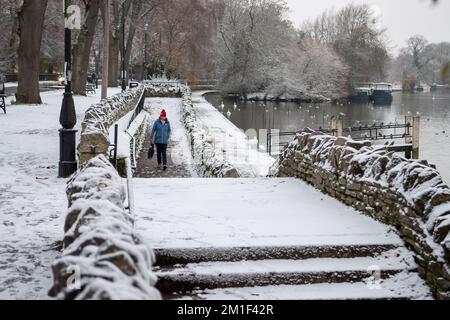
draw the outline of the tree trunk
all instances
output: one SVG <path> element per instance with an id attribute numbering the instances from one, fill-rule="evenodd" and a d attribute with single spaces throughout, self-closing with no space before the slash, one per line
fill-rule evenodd
<path id="1" fill-rule="evenodd" d="M 17 44 L 18 40 L 19 24 L 17 13 L 12 10 L 11 9 L 10 15 L 13 22 L 11 28 L 11 30 L 8 47 L 9 45 L 8 52 L 8 67 L 7 72 L 9 73 L 13 73 L 15 72 L 15 68 L 17 64 L 17 48 L 18 48 Z"/>
<path id="2" fill-rule="evenodd" d="M 100 7 L 100 0 L 91 0 L 87 2 L 86 7 L 85 21 L 80 32 L 76 43 L 73 49 L 73 76 L 72 80 L 73 90 L 75 94 L 86 95 L 86 81 L 88 76 L 89 60 L 92 46 L 95 34 L 95 31 L 98 19 L 98 15 Z"/>
<path id="3" fill-rule="evenodd" d="M 140 15 L 141 15 L 142 7 L 142 0 L 134 0 L 132 3 L 133 7 L 132 9 L 131 22 L 129 26 L 128 38 L 127 39 L 125 53 L 125 70 L 129 70 L 131 55 L 133 46 L 133 42 L 135 37 L 137 24 L 133 22 L 140 20 L 139 19 Z M 128 83 L 130 73 L 129 71 L 127 74 L 127 81 Z"/>
<path id="4" fill-rule="evenodd" d="M 18 103 L 33 104 L 41 104 L 42 102 L 39 92 L 40 58 L 40 53 L 43 27 L 47 5 L 47 0 L 24 0 L 23 5 L 19 13 L 19 29 L 20 41 L 18 51 L 18 87 L 16 95 L 16 99 Z"/>
<path id="5" fill-rule="evenodd" d="M 102 8 L 103 12 L 103 18 L 104 40 L 103 56 L 102 77 L 102 99 L 106 98 L 108 94 L 108 90 L 109 72 L 108 68 L 109 62 L 109 38 L 110 18 L 110 14 L 109 12 L 110 8 L 110 4 L 109 0 L 103 0 L 104 4 Z"/>
<path id="6" fill-rule="evenodd" d="M 120 26 L 121 26 L 119 5 L 118 1 L 113 1 L 112 4 L 113 11 L 112 16 L 112 22 L 109 35 L 109 58 L 108 69 L 109 76 L 108 87 L 117 87 L 118 83 L 117 82 L 119 70 L 120 33 Z"/>
<path id="7" fill-rule="evenodd" d="M 123 6 L 120 6 L 116 1 L 114 4 L 113 14 L 114 18 L 113 27 L 110 34 L 110 51 L 109 72 L 110 76 L 109 87 L 117 87 L 118 83 L 117 82 L 119 76 L 121 76 L 119 71 L 120 71 L 122 67 L 120 62 L 120 58 L 123 47 L 122 40 L 123 42 L 123 33 L 122 18 L 128 16 L 132 2 L 131 0 L 126 0 Z M 131 21 L 131 25 L 135 24 L 137 20 Z M 135 1 L 140 2 L 140 0 Z"/>
<path id="8" fill-rule="evenodd" d="M 119 54 L 120 48 L 119 37 L 112 32 L 110 34 L 109 57 L 110 55 L 109 62 L 109 76 L 110 74 L 108 85 L 110 87 L 117 87 L 118 85 L 118 81 L 117 83 L 119 72 Z"/>

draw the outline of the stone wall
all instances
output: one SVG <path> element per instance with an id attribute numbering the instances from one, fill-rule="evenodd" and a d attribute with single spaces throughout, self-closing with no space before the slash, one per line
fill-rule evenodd
<path id="1" fill-rule="evenodd" d="M 64 228 L 65 234 L 63 243 L 64 249 L 60 258 L 55 261 L 52 267 L 54 279 L 54 285 L 50 293 L 56 298 L 70 300 L 74 299 L 81 300 L 89 299 L 102 300 L 145 300 L 162 299 L 159 293 L 154 287 L 157 279 L 152 270 L 154 255 L 152 249 L 134 232 L 134 221 L 125 208 L 126 194 L 122 180 L 106 158 L 102 155 L 89 161 L 83 170 L 73 177 L 68 184 L 67 193 L 70 207 L 67 214 Z"/>
<path id="2" fill-rule="evenodd" d="M 223 155 L 218 155 L 214 150 L 212 143 L 208 141 L 206 133 L 203 129 L 198 126 L 194 108 L 192 102 L 190 88 L 176 81 L 156 81 L 146 81 L 137 88 L 128 90 L 115 96 L 101 101 L 101 102 L 90 107 L 86 113 L 82 126 L 81 138 L 79 148 L 79 154 L 81 167 L 84 167 L 87 162 L 99 155 L 107 156 L 112 143 L 109 137 L 109 131 L 111 126 L 136 108 L 136 107 L 143 93 L 146 98 L 159 97 L 174 97 L 183 98 L 182 113 L 183 111 L 183 121 L 189 135 L 192 153 L 199 175 L 205 177 L 239 177 L 239 172 L 223 159 Z M 123 171 L 123 161 L 119 161 L 119 172 Z"/>
<path id="3" fill-rule="evenodd" d="M 119 120 L 135 109 L 143 93 L 148 97 L 181 97 L 184 86 L 177 82 L 158 82 L 146 81 L 138 87 L 118 94 L 103 100 L 97 104 L 92 105 L 87 111 L 81 125 L 82 129 L 79 147 L 79 154 L 81 166 L 83 166 L 91 159 L 99 155 L 103 155 L 108 156 L 108 152 L 112 143 L 109 137 L 109 129 Z"/>
<path id="4" fill-rule="evenodd" d="M 224 154 L 217 154 L 211 141 L 208 141 L 207 134 L 204 129 L 199 126 L 196 115 L 195 109 L 192 102 L 192 94 L 190 89 L 186 87 L 183 92 L 182 111 L 182 119 L 189 137 L 189 141 L 191 146 L 192 155 L 195 163 L 198 174 L 203 177 L 220 178 L 239 178 L 240 176 L 238 170 L 225 160 Z"/>
<path id="5" fill-rule="evenodd" d="M 184 90 L 186 86 L 176 81 L 145 81 L 144 83 L 145 93 L 147 98 L 158 97 L 164 98 L 173 97 L 181 98 Z"/>
<path id="6" fill-rule="evenodd" d="M 352 207 L 370 216 L 395 227 L 409 248 L 414 252 L 421 276 L 427 281 L 438 299 L 450 299 L 450 188 L 445 184 L 437 171 L 425 161 L 417 161 L 407 160 L 381 146 L 372 146 L 370 142 L 357 142 L 342 138 L 338 138 L 307 130 L 297 136 L 283 152 L 278 161 L 271 169 L 271 175 L 278 177 L 296 177 L 305 181 L 329 195 Z"/>
<path id="7" fill-rule="evenodd" d="M 103 100 L 97 104 L 92 105 L 87 111 L 81 126 L 82 127 L 79 148 L 79 154 L 81 166 L 83 166 L 91 159 L 99 155 L 107 155 L 111 144 L 109 137 L 109 128 L 120 119 L 135 109 L 137 104 L 143 93 L 144 88 L 141 84 L 139 87 L 125 91 L 109 98 Z"/>

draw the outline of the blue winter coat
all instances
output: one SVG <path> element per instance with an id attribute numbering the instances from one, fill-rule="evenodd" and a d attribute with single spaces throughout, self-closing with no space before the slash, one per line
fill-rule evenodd
<path id="1" fill-rule="evenodd" d="M 167 120 L 164 125 L 160 119 L 158 119 L 154 124 L 153 128 L 151 132 L 151 136 L 153 143 L 158 144 L 168 144 L 170 139 L 171 131 L 171 126 L 169 121 Z"/>

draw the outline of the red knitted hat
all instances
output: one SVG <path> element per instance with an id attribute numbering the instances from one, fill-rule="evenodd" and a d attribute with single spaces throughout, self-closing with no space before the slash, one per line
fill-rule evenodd
<path id="1" fill-rule="evenodd" d="M 167 114 L 165 110 L 162 110 L 161 115 L 159 116 L 164 117 L 166 118 L 167 116 Z"/>

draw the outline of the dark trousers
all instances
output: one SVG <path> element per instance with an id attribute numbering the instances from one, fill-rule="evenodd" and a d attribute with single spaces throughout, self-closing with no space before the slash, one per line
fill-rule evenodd
<path id="1" fill-rule="evenodd" d="M 167 151 L 168 145 L 166 144 L 156 144 L 157 150 L 157 155 L 158 165 L 164 164 L 162 165 L 166 166 L 167 164 Z"/>

